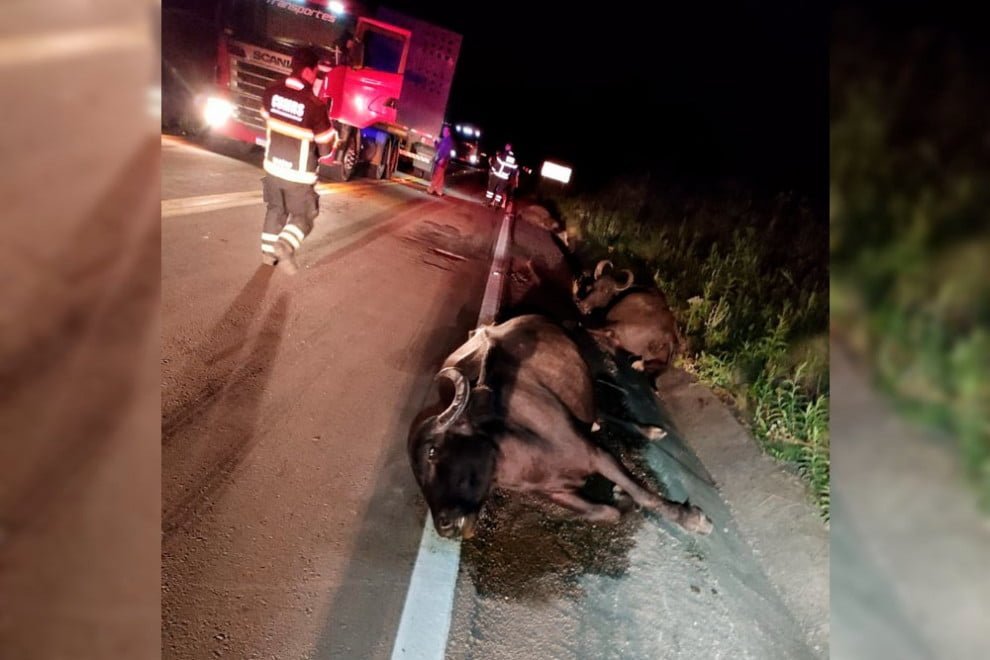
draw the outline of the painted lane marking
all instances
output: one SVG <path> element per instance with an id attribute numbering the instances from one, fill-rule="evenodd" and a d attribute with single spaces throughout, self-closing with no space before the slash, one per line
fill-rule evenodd
<path id="1" fill-rule="evenodd" d="M 244 206 L 259 205 L 263 203 L 262 191 L 244 191 L 164 200 L 161 203 L 161 218 L 167 218 L 191 215 Z M 319 195 L 323 196 L 356 190 L 363 190 L 383 183 L 353 184 L 324 184 L 316 185 L 316 191 Z"/>
<path id="2" fill-rule="evenodd" d="M 442 660 L 445 656 L 452 615 L 454 595 L 459 567 L 461 542 L 441 538 L 435 530 L 431 516 L 428 512 L 391 656 L 392 660 Z M 503 216 L 478 320 L 477 327 L 493 324 L 501 301 L 513 219 L 510 213 Z"/>

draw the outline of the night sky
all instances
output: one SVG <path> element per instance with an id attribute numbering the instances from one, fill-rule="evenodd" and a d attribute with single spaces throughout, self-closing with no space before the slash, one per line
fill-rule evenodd
<path id="1" fill-rule="evenodd" d="M 379 3 L 452 29 L 464 36 L 450 99 L 448 120 L 480 125 L 489 150 L 511 139 L 521 160 L 536 169 L 545 157 L 570 162 L 575 168 L 575 180 L 582 188 L 617 176 L 649 170 L 661 178 L 703 182 L 730 176 L 776 191 L 793 188 L 822 200 L 827 198 L 828 152 L 828 12 L 822 4 L 798 0 L 701 2 L 601 3 L 599 11 L 580 10 L 578 3 L 529 2 L 392 0 Z M 194 6 L 197 12 L 210 16 L 217 1 L 164 0 L 164 6 Z M 655 15 L 649 16 L 640 7 L 648 4 Z M 372 11 L 377 3 L 365 2 Z"/>
<path id="2" fill-rule="evenodd" d="M 520 2 L 418 2 L 397 0 L 381 3 L 460 32 L 465 37 L 451 95 L 449 120 L 477 123 L 494 143 L 511 138 L 521 159 L 535 166 L 545 157 L 571 161 L 585 183 L 647 169 L 671 179 L 704 180 L 733 176 L 775 189 L 794 188 L 811 195 L 824 196 L 827 178 L 828 12 L 819 4 L 800 2 L 651 3 L 655 16 L 619 3 L 601 3 L 601 11 L 580 11 L 576 3 Z"/>

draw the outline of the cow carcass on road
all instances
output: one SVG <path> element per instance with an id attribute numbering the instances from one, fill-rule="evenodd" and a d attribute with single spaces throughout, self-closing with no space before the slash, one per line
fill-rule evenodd
<path id="1" fill-rule="evenodd" d="M 560 327 L 540 315 L 524 315 L 494 326 L 476 329 L 469 340 L 448 357 L 437 377 L 451 381 L 455 393 L 445 410 L 420 422 L 409 435 L 408 450 L 413 472 L 428 504 L 438 533 L 446 538 L 470 537 L 481 509 L 494 488 L 541 495 L 591 521 L 615 522 L 621 515 L 616 505 L 588 502 L 577 492 L 594 472 L 604 476 L 639 505 L 690 531 L 706 534 L 711 531 L 712 523 L 697 506 L 673 502 L 639 484 L 619 462 L 589 439 L 597 418 L 591 375 L 576 346 Z"/>
<path id="2" fill-rule="evenodd" d="M 634 275 L 630 270 L 615 271 L 612 262 L 605 260 L 598 263 L 592 275 L 585 273 L 574 282 L 573 289 L 575 303 L 582 314 L 589 319 L 597 313 L 605 315 L 601 327 L 589 327 L 588 331 L 614 356 L 618 348 L 635 357 L 634 368 L 655 375 L 668 366 L 673 360 L 683 343 L 673 314 L 663 293 L 655 287 L 634 286 Z"/>

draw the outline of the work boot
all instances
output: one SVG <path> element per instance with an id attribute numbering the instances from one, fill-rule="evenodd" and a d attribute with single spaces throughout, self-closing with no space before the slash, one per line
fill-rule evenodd
<path id="1" fill-rule="evenodd" d="M 283 240 L 278 240 L 274 245 L 275 255 L 278 267 L 290 275 L 295 275 L 298 271 L 298 266 L 295 260 L 293 247 Z"/>
<path id="2" fill-rule="evenodd" d="M 278 263 L 278 259 L 273 255 L 269 253 L 262 253 L 262 263 L 269 266 L 276 266 Z"/>

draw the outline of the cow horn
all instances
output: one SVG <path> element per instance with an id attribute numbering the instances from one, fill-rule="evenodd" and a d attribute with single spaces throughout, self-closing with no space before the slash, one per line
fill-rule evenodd
<path id="1" fill-rule="evenodd" d="M 601 278 L 604 273 L 606 265 L 610 268 L 614 268 L 612 262 L 608 260 L 599 261 L 594 272 L 594 279 L 597 280 Z"/>
<path id="2" fill-rule="evenodd" d="M 623 291 L 631 287 L 634 281 L 635 277 L 631 270 L 625 268 L 621 273 L 625 273 L 626 277 L 625 281 L 618 287 L 618 291 Z"/>
<path id="3" fill-rule="evenodd" d="M 451 381 L 455 389 L 455 394 L 451 403 L 437 418 L 440 432 L 445 431 L 460 417 L 467 407 L 470 393 L 470 386 L 464 375 L 459 369 L 452 367 L 443 368 L 437 375 L 436 379 L 446 378 Z"/>

